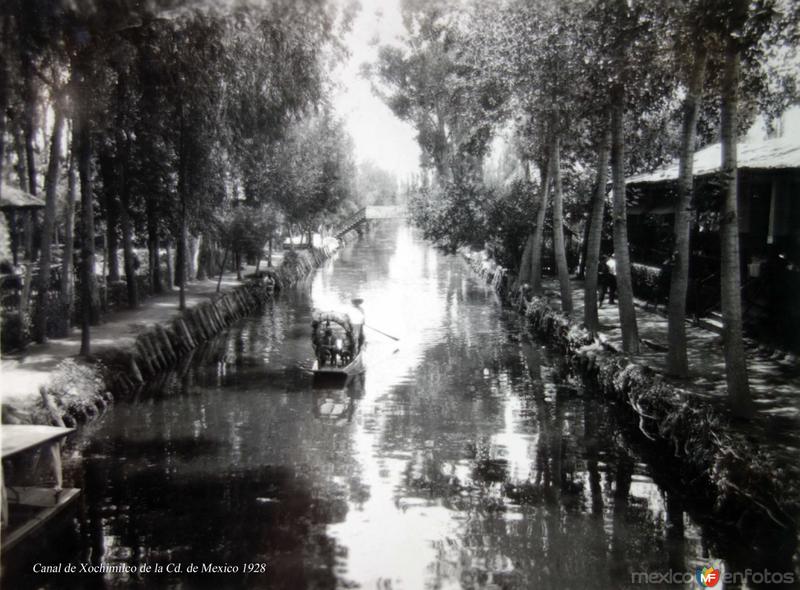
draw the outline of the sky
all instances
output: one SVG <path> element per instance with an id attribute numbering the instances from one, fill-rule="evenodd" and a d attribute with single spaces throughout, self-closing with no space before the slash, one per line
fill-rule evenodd
<path id="1" fill-rule="evenodd" d="M 413 126 L 398 119 L 372 90 L 370 82 L 361 76 L 361 65 L 366 62 L 375 62 L 377 55 L 376 39 L 379 44 L 395 43 L 404 31 L 399 9 L 399 0 L 360 0 L 361 8 L 345 41 L 350 52 L 349 60 L 335 72 L 335 78 L 340 82 L 333 103 L 337 111 L 346 121 L 347 128 L 354 141 L 356 161 L 371 160 L 383 169 L 395 173 L 399 180 L 403 181 L 418 171 L 420 153 Z"/>

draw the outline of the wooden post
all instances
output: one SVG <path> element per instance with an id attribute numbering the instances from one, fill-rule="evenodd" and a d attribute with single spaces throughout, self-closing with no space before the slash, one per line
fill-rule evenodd
<path id="1" fill-rule="evenodd" d="M 132 374 L 137 383 L 141 384 L 145 382 L 142 374 L 135 359 L 135 355 L 131 354 L 129 358 L 130 368 Z"/>

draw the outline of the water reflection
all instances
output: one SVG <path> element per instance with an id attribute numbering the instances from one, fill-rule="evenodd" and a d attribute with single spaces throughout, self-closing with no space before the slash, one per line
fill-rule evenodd
<path id="1" fill-rule="evenodd" d="M 651 470 L 621 434 L 611 409 L 579 389 L 560 360 L 526 337 L 517 317 L 500 308 L 491 292 L 473 279 L 460 261 L 437 254 L 403 226 L 383 226 L 343 252 L 317 273 L 309 289 L 287 294 L 258 317 L 244 320 L 201 349 L 155 386 L 116 406 L 102 421 L 88 429 L 69 465 L 70 476 L 86 491 L 87 510 L 84 540 L 73 548 L 60 548 L 57 559 L 98 563 L 269 563 L 267 575 L 226 576 L 219 587 L 274 588 L 615 588 L 631 586 L 631 571 L 688 571 L 712 558 L 729 556 L 713 527 L 692 521 L 680 492 L 655 485 Z M 314 388 L 304 368 L 312 363 L 308 329 L 311 307 L 333 307 L 356 296 L 363 297 L 367 323 L 400 338 L 400 344 L 372 333 L 366 353 L 367 373 L 344 388 Z M 184 572 L 158 576 L 77 580 L 74 587 L 126 586 L 188 588 L 212 583 Z M 61 579 L 23 581 L 58 588 Z"/>

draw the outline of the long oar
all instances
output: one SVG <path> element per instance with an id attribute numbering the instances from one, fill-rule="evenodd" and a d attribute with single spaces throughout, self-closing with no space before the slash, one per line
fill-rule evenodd
<path id="1" fill-rule="evenodd" d="M 396 337 L 386 333 L 378 329 L 371 326 L 365 324 L 365 328 L 366 327 L 387 337 L 396 341 L 399 341 L 400 339 Z"/>

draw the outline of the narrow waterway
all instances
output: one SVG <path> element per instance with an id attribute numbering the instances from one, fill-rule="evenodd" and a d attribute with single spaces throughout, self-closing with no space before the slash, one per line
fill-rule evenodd
<path id="1" fill-rule="evenodd" d="M 78 576 L 28 574 L 19 581 L 40 587 L 244 588 L 613 588 L 644 585 L 636 572 L 694 576 L 695 568 L 723 557 L 711 529 L 694 521 L 680 497 L 657 486 L 651 469 L 628 445 L 608 407 L 583 394 L 558 357 L 527 337 L 517 315 L 502 309 L 494 294 L 472 275 L 461 260 L 438 253 L 404 225 L 385 222 L 320 269 L 306 287 L 284 294 L 259 316 L 240 321 L 153 387 L 119 402 L 68 449 L 67 478 L 85 491 L 84 525 L 79 535 L 39 562 L 148 567 L 152 571 Z M 367 323 L 399 338 L 399 343 L 370 331 L 365 375 L 342 390 L 313 388 L 306 368 L 313 361 L 309 332 L 311 308 L 339 305 L 362 296 Z M 239 569 L 232 573 L 203 573 L 209 565 Z M 656 586 L 688 587 L 693 581 L 671 586 L 663 577 Z"/>

